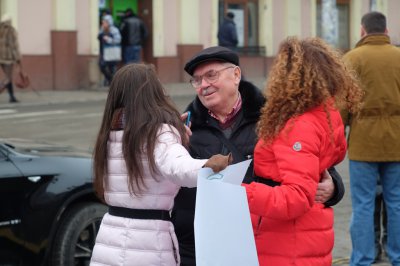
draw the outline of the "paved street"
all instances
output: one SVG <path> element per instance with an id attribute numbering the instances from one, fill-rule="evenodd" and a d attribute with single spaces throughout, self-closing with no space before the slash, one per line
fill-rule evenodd
<path id="1" fill-rule="evenodd" d="M 97 132 L 99 128 L 107 92 L 106 87 L 94 90 L 64 91 L 43 91 L 38 95 L 31 91 L 17 91 L 16 96 L 22 102 L 15 104 L 9 104 L 7 93 L 0 94 L 0 138 L 13 138 L 32 139 L 73 146 L 83 151 L 91 152 L 93 147 Z M 351 249 L 351 245 L 348 230 L 351 208 L 349 185 L 348 161 L 347 159 L 337 167 L 343 178 L 346 188 L 345 198 L 335 207 L 335 230 L 334 265 L 348 265 L 348 259 Z M 194 91 L 189 84 L 167 84 L 166 88 L 181 112 L 194 96 Z M 262 86 L 263 80 L 254 81 L 257 86 Z M 374 265 L 391 265 L 385 262 Z"/>

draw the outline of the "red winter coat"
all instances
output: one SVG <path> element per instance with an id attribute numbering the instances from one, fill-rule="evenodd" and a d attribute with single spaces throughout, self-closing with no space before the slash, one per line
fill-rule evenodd
<path id="1" fill-rule="evenodd" d="M 314 202 L 317 186 L 323 171 L 343 160 L 346 150 L 346 143 L 343 124 L 339 112 L 333 107 L 329 109 L 333 132 L 329 125 L 326 113 L 321 105 L 294 119 L 289 120 L 277 138 L 271 145 L 267 145 L 261 140 L 257 143 L 254 154 L 254 169 L 257 176 L 268 178 L 281 183 L 280 186 L 272 187 L 259 183 L 254 182 L 246 186 L 246 188 L 259 261 L 261 266 L 268 265 L 303 265 L 330 266 L 332 262 L 332 251 L 334 242 L 333 221 L 333 208 L 327 208 L 322 204 Z"/>

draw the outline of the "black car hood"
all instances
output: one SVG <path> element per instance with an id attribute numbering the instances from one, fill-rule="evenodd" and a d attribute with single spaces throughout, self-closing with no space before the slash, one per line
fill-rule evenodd
<path id="1" fill-rule="evenodd" d="M 0 144 L 5 144 L 13 150 L 18 153 L 30 156 L 53 156 L 70 157 L 74 157 L 91 158 L 91 151 L 77 148 L 72 146 L 60 144 L 51 143 L 43 141 L 24 139 L 10 138 L 4 139 L 0 138 Z"/>
<path id="2" fill-rule="evenodd" d="M 35 141 L 22 139 L 0 139 L 0 145 L 7 146 L 8 154 L 10 160 L 21 173 L 25 177 L 32 176 L 44 176 L 76 178 L 78 177 L 85 182 L 90 182 L 92 175 L 92 165 L 91 154 L 88 152 L 80 150 L 71 146 L 52 144 L 53 143 Z"/>

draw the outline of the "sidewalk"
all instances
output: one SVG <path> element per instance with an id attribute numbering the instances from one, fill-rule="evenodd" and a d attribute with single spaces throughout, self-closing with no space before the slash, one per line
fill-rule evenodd
<path id="1" fill-rule="evenodd" d="M 8 94 L 3 92 L 0 96 L 0 107 L 30 106 L 41 105 L 48 105 L 60 103 L 80 102 L 97 101 L 106 100 L 108 90 L 104 89 L 105 90 L 87 90 L 65 91 L 39 91 L 38 94 L 30 90 L 20 90 L 15 92 L 15 96 L 20 101 L 17 103 L 8 103 Z"/>
<path id="2" fill-rule="evenodd" d="M 45 91 L 37 91 L 37 92 L 30 90 L 16 90 L 15 95 L 19 102 L 17 103 L 9 103 L 7 91 L 0 94 L 0 107 L 30 106 L 41 105 L 48 105 L 60 103 L 80 102 L 97 101 L 103 101 L 107 98 L 108 92 L 108 87 L 101 87 L 94 89 L 75 90 Z M 173 84 L 166 84 L 165 86 L 167 91 L 172 97 L 176 95 L 183 95 L 194 96 L 195 92 L 193 88 L 190 87 L 190 84 L 178 83 Z"/>
<path id="3" fill-rule="evenodd" d="M 15 91 L 15 96 L 21 102 L 12 104 L 8 102 L 8 95 L 6 91 L 0 94 L 0 107 L 13 107 L 18 105 L 21 106 L 51 104 L 74 102 L 101 101 L 107 99 L 108 87 L 100 87 L 93 89 L 72 90 L 48 91 L 38 91 L 36 92 L 30 89 L 18 90 Z M 164 85 L 168 94 L 172 97 L 179 95 L 182 96 L 195 96 L 195 91 L 189 83 L 169 83 Z M 259 78 L 255 79 L 248 79 L 262 90 L 265 80 L 264 78 Z"/>

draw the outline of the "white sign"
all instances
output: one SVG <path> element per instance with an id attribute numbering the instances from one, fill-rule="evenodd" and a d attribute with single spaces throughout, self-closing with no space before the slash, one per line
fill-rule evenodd
<path id="1" fill-rule="evenodd" d="M 199 171 L 197 185 L 196 205 L 194 226 L 195 230 L 196 261 L 196 265 L 201 266 L 226 265 L 235 266 L 259 266 L 257 255 L 245 188 L 240 185 L 250 164 L 251 159 L 243 162 L 229 166 L 224 170 L 216 174 L 209 168 L 203 168 Z"/>

